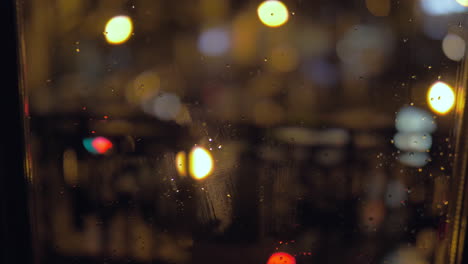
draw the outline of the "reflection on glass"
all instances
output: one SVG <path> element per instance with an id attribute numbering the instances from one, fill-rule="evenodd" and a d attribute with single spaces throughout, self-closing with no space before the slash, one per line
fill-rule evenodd
<path id="1" fill-rule="evenodd" d="M 455 0 L 278 1 L 238 0 L 165 1 L 157 0 L 107 1 L 78 0 L 18 0 L 23 75 L 29 122 L 26 140 L 32 163 L 31 192 L 38 264 L 73 263 L 92 264 L 97 263 L 226 264 L 249 263 L 287 264 L 302 263 L 407 263 L 458 264 L 453 253 L 459 247 L 456 236 L 462 232 L 459 212 L 463 205 L 454 196 L 463 179 L 460 142 L 464 142 L 465 67 L 467 8 Z"/>

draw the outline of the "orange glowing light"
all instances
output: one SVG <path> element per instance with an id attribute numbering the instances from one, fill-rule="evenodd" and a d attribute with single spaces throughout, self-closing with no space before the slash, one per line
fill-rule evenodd
<path id="1" fill-rule="evenodd" d="M 106 153 L 109 149 L 111 149 L 113 145 L 111 141 L 104 137 L 96 137 L 96 138 L 92 140 L 92 146 L 95 150 L 97 153 L 102 154 Z"/>
<path id="2" fill-rule="evenodd" d="M 283 252 L 278 252 L 271 255 L 267 263 L 268 264 L 296 264 L 296 262 L 295 258 L 291 255 L 287 253 Z"/>
<path id="3" fill-rule="evenodd" d="M 175 161 L 176 165 L 176 170 L 178 171 L 179 175 L 183 177 L 187 175 L 186 168 L 187 164 L 185 163 L 187 162 L 186 153 L 183 151 L 176 153 Z"/>

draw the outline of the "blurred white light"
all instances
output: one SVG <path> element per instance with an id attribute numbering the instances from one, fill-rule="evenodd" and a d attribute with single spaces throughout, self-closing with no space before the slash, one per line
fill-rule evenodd
<path id="1" fill-rule="evenodd" d="M 457 35 L 453 34 L 447 34 L 443 40 L 442 43 L 442 48 L 445 55 L 450 59 L 454 61 L 459 61 L 464 57 L 465 53 L 465 46 L 466 44 L 464 39 Z"/>
<path id="2" fill-rule="evenodd" d="M 429 15 L 439 16 L 442 15 L 448 15 L 452 13 L 461 13 L 466 11 L 467 9 L 458 3 L 454 0 L 420 0 L 421 6 L 424 12 Z"/>
<path id="3" fill-rule="evenodd" d="M 429 162 L 430 158 L 429 154 L 425 152 L 407 152 L 399 155 L 399 161 L 404 164 L 411 167 L 420 168 L 424 166 Z"/>
<path id="4" fill-rule="evenodd" d="M 388 183 L 386 192 L 385 197 L 385 202 L 389 207 L 394 208 L 401 206 L 401 202 L 406 200 L 407 198 L 407 193 L 406 188 L 400 181 L 394 180 Z"/>
<path id="5" fill-rule="evenodd" d="M 398 132 L 394 137 L 394 143 L 397 148 L 401 150 L 408 151 L 418 151 L 422 152 L 430 149 L 432 142 L 432 138 L 429 133 L 415 132 Z"/>
<path id="6" fill-rule="evenodd" d="M 198 41 L 198 47 L 199 51 L 205 55 L 210 56 L 218 56 L 222 55 L 226 53 L 230 47 L 230 36 L 227 30 L 221 27 L 213 28 L 203 31 L 200 35 Z"/>
<path id="7" fill-rule="evenodd" d="M 423 132 L 430 133 L 436 130 L 436 124 L 434 118 L 427 112 L 421 109 L 414 107 L 404 107 L 397 114 L 395 123 L 396 129 L 400 132 Z"/>
<path id="8" fill-rule="evenodd" d="M 468 0 L 456 0 L 457 2 L 458 3 L 463 6 L 466 7 L 468 6 Z"/>
<path id="9" fill-rule="evenodd" d="M 154 113 L 159 119 L 164 120 L 174 120 L 177 116 L 181 107 L 181 103 L 179 98 L 177 95 L 169 93 L 163 93 L 156 97 L 153 103 L 153 109 Z"/>

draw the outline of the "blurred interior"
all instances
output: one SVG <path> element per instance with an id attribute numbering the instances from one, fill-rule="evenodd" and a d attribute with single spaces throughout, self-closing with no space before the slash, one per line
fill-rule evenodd
<path id="1" fill-rule="evenodd" d="M 453 216 L 460 212 L 452 205 L 459 179 L 453 171 L 464 88 L 462 63 L 464 59 L 468 2 L 461 0 L 324 0 L 318 1 L 190 0 L 25 0 L 18 1 L 23 77 L 25 92 L 24 115 L 29 128 L 26 139 L 28 172 L 34 191 L 31 210 L 37 260 L 41 263 L 289 263 L 380 263 L 384 264 L 449 263 Z"/>

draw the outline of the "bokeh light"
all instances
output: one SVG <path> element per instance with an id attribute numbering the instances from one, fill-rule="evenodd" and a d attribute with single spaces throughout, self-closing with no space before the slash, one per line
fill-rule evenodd
<path id="1" fill-rule="evenodd" d="M 403 107 L 397 114 L 395 122 L 396 129 L 400 132 L 421 132 L 430 133 L 436 130 L 436 126 L 435 121 L 433 117 L 427 112 L 421 109 L 414 107 Z"/>
<path id="2" fill-rule="evenodd" d="M 468 7 L 468 0 L 456 0 L 456 2 L 465 7 Z"/>
<path id="3" fill-rule="evenodd" d="M 210 175 L 214 167 L 213 163 L 213 159 L 211 153 L 205 149 L 201 147 L 196 147 L 189 153 L 189 171 L 191 176 L 195 179 L 200 180 L 205 178 Z"/>
<path id="4" fill-rule="evenodd" d="M 167 121 L 170 120 L 175 120 L 179 112 L 181 107 L 181 103 L 179 98 L 177 95 L 170 93 L 162 93 L 156 97 L 153 103 L 153 109 L 154 113 L 159 119 Z"/>
<path id="5" fill-rule="evenodd" d="M 291 255 L 287 253 L 283 252 L 279 252 L 272 254 L 268 260 L 267 264 L 295 264 L 296 262 L 295 258 Z"/>
<path id="6" fill-rule="evenodd" d="M 420 0 L 420 2 L 422 9 L 426 14 L 431 15 L 438 16 L 447 15 L 453 13 L 461 13 L 467 10 L 466 9 L 465 7 L 461 5 L 461 2 L 465 2 L 467 0 Z"/>
<path id="7" fill-rule="evenodd" d="M 427 96 L 427 101 L 431 109 L 435 112 L 439 114 L 445 114 L 449 112 L 453 107 L 455 103 L 455 94 L 452 88 L 447 84 L 443 82 L 437 82 L 431 86 L 428 91 Z"/>
<path id="8" fill-rule="evenodd" d="M 230 34 L 226 29 L 219 27 L 216 28 L 212 28 L 204 31 L 200 34 L 198 41 L 198 47 L 199 51 L 205 55 L 210 56 L 218 56 L 222 55 L 226 53 L 230 47 Z"/>
<path id="9" fill-rule="evenodd" d="M 399 161 L 405 165 L 412 167 L 419 168 L 420 168 L 424 166 L 430 161 L 430 157 L 428 153 L 424 152 L 406 152 L 399 155 Z"/>
<path id="10" fill-rule="evenodd" d="M 466 46 L 465 40 L 461 37 L 455 34 L 447 34 L 444 38 L 442 42 L 442 49 L 445 55 L 450 59 L 454 61 L 459 61 L 464 57 L 465 53 L 465 44 Z"/>
<path id="11" fill-rule="evenodd" d="M 183 151 L 176 153 L 175 161 L 176 169 L 180 176 L 185 177 L 187 173 L 186 169 L 187 167 L 187 162 L 186 153 Z"/>
<path id="12" fill-rule="evenodd" d="M 366 6 L 369 11 L 372 15 L 380 17 L 384 16 L 388 16 L 390 12 L 391 6 L 390 0 L 366 0 Z"/>
<path id="13" fill-rule="evenodd" d="M 83 145 L 87 151 L 93 154 L 104 154 L 110 150 L 113 146 L 112 142 L 108 139 L 104 137 L 98 137 L 94 138 L 87 138 L 83 139 Z"/>
<path id="14" fill-rule="evenodd" d="M 133 30 L 133 23 L 130 17 L 126 16 L 115 16 L 108 21 L 106 25 L 104 34 L 108 43 L 113 44 L 121 44 L 127 41 L 131 35 Z"/>
<path id="15" fill-rule="evenodd" d="M 417 132 L 412 132 L 407 133 L 403 132 L 398 132 L 394 137 L 394 142 L 396 147 L 401 150 L 410 151 L 426 151 L 430 149 L 432 145 L 432 138 L 429 133 Z"/>
<path id="16" fill-rule="evenodd" d="M 289 20 L 289 15 L 287 7 L 281 1 L 271 0 L 267 0 L 260 4 L 257 10 L 258 17 L 263 24 L 269 27 L 279 27 L 285 24 Z"/>

